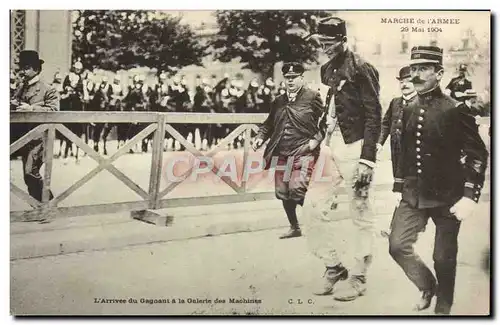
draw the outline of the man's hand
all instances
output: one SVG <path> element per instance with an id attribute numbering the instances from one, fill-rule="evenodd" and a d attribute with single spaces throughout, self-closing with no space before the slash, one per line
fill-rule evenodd
<path id="1" fill-rule="evenodd" d="M 319 141 L 315 139 L 311 139 L 310 141 L 309 139 L 309 148 L 312 152 L 320 143 Z"/>
<path id="2" fill-rule="evenodd" d="M 373 178 L 373 168 L 370 167 L 365 164 L 362 163 L 358 163 L 357 174 L 358 178 L 357 179 L 358 186 L 362 186 L 369 185 L 371 182 Z"/>
<path id="3" fill-rule="evenodd" d="M 458 220 L 462 221 L 466 219 L 466 218 L 470 216 L 476 207 L 476 202 L 471 199 L 466 197 L 462 197 L 455 205 L 450 208 L 450 213 L 454 215 Z"/>
<path id="4" fill-rule="evenodd" d="M 24 103 L 22 103 L 18 106 L 17 111 L 33 111 L 33 107 L 32 106 L 28 104 L 23 102 Z"/>
<path id="5" fill-rule="evenodd" d="M 383 147 L 383 145 L 379 143 L 377 143 L 376 147 L 376 151 L 377 153 L 381 152 L 381 151 Z"/>
<path id="6" fill-rule="evenodd" d="M 335 119 L 334 119 L 330 116 L 328 116 L 326 121 L 327 127 L 327 133 L 332 133 L 334 131 L 335 125 Z"/>
<path id="7" fill-rule="evenodd" d="M 252 145 L 252 149 L 255 151 L 257 151 L 263 144 L 263 140 L 260 138 L 256 138 Z"/>

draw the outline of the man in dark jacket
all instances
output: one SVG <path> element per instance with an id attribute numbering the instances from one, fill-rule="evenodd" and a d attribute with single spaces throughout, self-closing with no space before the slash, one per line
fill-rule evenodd
<path id="1" fill-rule="evenodd" d="M 290 223 L 290 230 L 279 238 L 283 239 L 302 236 L 296 213 L 296 206 L 303 204 L 314 166 L 319 154 L 323 134 L 318 127 L 319 121 L 323 113 L 323 107 L 319 93 L 307 88 L 304 84 L 303 75 L 304 69 L 301 64 L 293 62 L 284 64 L 282 71 L 286 80 L 287 94 L 278 96 L 272 103 L 270 114 L 259 130 L 256 140 L 253 145 L 253 149 L 257 150 L 266 140 L 270 139 L 264 152 L 265 169 L 274 168 L 276 198 L 283 201 L 283 206 Z M 286 165 L 285 170 L 276 166 L 282 167 Z"/>
<path id="2" fill-rule="evenodd" d="M 449 95 L 454 99 L 459 101 L 463 101 L 461 95 L 468 89 L 472 89 L 472 84 L 466 77 L 467 67 L 464 63 L 459 66 L 459 75 L 451 79 L 449 83 L 445 89 L 448 95 Z"/>
<path id="3" fill-rule="evenodd" d="M 403 95 L 392 99 L 382 121 L 382 131 L 377 146 L 377 152 L 381 150 L 389 136 L 391 137 L 390 142 L 391 158 L 393 173 L 393 177 L 396 173 L 397 160 L 401 149 L 401 129 L 403 112 L 403 108 L 407 106 L 415 105 L 417 101 L 417 95 L 414 86 L 411 82 L 410 66 L 406 66 L 400 69 L 398 79 L 400 83 L 400 88 Z M 401 199 L 401 193 L 393 192 L 393 197 L 389 204 L 397 207 Z M 381 229 L 381 233 L 384 237 L 388 237 L 390 230 L 390 219 L 388 219 L 383 229 Z"/>
<path id="4" fill-rule="evenodd" d="M 342 137 L 333 137 L 329 145 L 332 150 L 332 155 L 344 180 L 349 198 L 349 216 L 353 221 L 354 227 L 353 240 L 355 244 L 356 264 L 350 272 L 349 280 L 339 283 L 334 293 L 334 299 L 341 301 L 349 301 L 363 295 L 366 289 L 366 273 L 372 259 L 372 246 L 375 224 L 370 202 L 369 190 L 376 161 L 376 150 L 381 128 L 381 106 L 379 100 L 379 73 L 373 66 L 348 48 L 345 21 L 335 17 L 328 17 L 321 20 L 318 25 L 318 37 L 324 50 L 330 60 L 321 67 L 321 82 L 329 88 L 326 103 L 328 110 L 328 124 L 332 125 L 333 117 L 337 117 Z M 333 294 L 333 286 L 340 280 L 347 279 L 347 270 L 340 261 L 335 248 L 330 249 L 322 248 L 315 252 L 323 261 L 326 267 L 324 287 L 315 294 Z M 310 198 L 312 207 L 309 212 L 314 218 L 323 219 L 319 211 L 328 199 L 323 195 L 316 195 Z M 321 244 L 326 247 L 331 245 L 330 241 L 335 234 L 331 234 L 330 239 Z"/>
<path id="5" fill-rule="evenodd" d="M 377 145 L 377 149 L 380 150 L 384 145 L 390 134 L 391 138 L 391 159 L 393 167 L 393 175 L 395 175 L 396 171 L 398 153 L 400 152 L 401 148 L 399 147 L 401 134 L 401 129 L 403 108 L 415 104 L 417 99 L 417 95 L 414 86 L 411 82 L 410 66 L 406 66 L 400 69 L 398 78 L 402 94 L 403 95 L 392 99 L 382 121 L 382 125 L 381 134 Z"/>
<path id="6" fill-rule="evenodd" d="M 389 253 L 421 292 L 421 297 L 415 307 L 416 311 L 430 307 L 433 296 L 437 296 L 435 314 L 449 314 L 453 303 L 457 256 L 457 239 L 461 222 L 472 213 L 478 201 L 485 177 L 488 153 L 482 140 L 479 135 L 475 119 L 466 105 L 457 102 L 442 92 L 439 84 L 443 76 L 442 49 L 432 46 L 417 46 L 411 50 L 411 67 L 412 81 L 418 93 L 417 105 L 404 107 L 403 117 L 401 147 L 396 170 L 394 190 L 402 194 L 402 200 L 393 217 Z M 436 225 L 433 260 L 436 278 L 415 252 L 413 248 L 419 232 L 423 231 L 430 217 Z M 460 160 L 465 153 L 465 163 Z"/>
<path id="7" fill-rule="evenodd" d="M 59 110 L 59 99 L 57 91 L 53 88 L 40 80 L 40 75 L 44 61 L 39 58 L 38 52 L 29 50 L 21 51 L 19 57 L 20 74 L 22 81 L 19 85 L 17 90 L 10 103 L 11 110 L 27 112 L 28 111 L 43 112 Z M 40 138 L 31 141 L 26 146 L 22 148 L 22 157 L 24 180 L 30 195 L 38 201 L 42 201 L 43 184 L 43 180 L 40 174 L 40 169 L 44 162 L 44 140 Z M 54 197 L 49 189 L 49 201 Z M 30 129 L 29 127 L 26 132 Z"/>

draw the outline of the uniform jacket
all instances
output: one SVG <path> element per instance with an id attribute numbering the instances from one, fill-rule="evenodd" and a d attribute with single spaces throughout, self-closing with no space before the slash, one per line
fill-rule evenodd
<path id="1" fill-rule="evenodd" d="M 455 77 L 454 79 L 453 77 L 445 89 L 449 89 L 451 91 L 450 95 L 453 99 L 457 100 L 461 99 L 456 97 L 455 92 L 464 92 L 468 89 L 472 89 L 472 83 L 468 80 L 465 78 L 461 79 L 460 77 Z"/>
<path id="2" fill-rule="evenodd" d="M 295 128 L 304 139 L 303 143 L 297 143 L 297 147 L 302 146 L 308 146 L 311 139 L 315 139 L 321 142 L 323 138 L 323 134 L 318 127 L 318 123 L 324 111 L 320 95 L 319 93 L 303 86 L 293 102 L 289 100 L 287 94 L 278 96 L 271 104 L 271 110 L 267 118 L 259 129 L 257 137 L 263 139 L 264 143 L 267 139 L 271 139 L 264 150 L 265 169 L 269 168 L 272 157 L 282 136 L 285 125 L 285 114 L 287 114 Z M 315 150 L 320 150 L 318 146 Z"/>
<path id="3" fill-rule="evenodd" d="M 393 170 L 393 175 L 395 175 L 397 166 L 397 161 L 401 147 L 400 148 L 401 140 L 401 130 L 403 115 L 403 107 L 410 105 L 414 105 L 417 100 L 417 95 L 415 91 L 410 98 L 397 97 L 392 99 L 382 121 L 382 128 L 380 137 L 378 142 L 383 146 L 390 134 L 391 138 L 391 158 Z"/>
<path id="4" fill-rule="evenodd" d="M 378 72 L 374 67 L 352 51 L 346 50 L 344 53 L 333 59 L 321 67 L 321 79 L 322 83 L 330 87 L 329 97 L 334 96 L 335 106 L 335 111 L 344 141 L 348 144 L 363 139 L 364 141 L 360 158 L 374 163 L 376 160 L 376 145 L 380 135 L 381 127 L 381 118 L 382 111 L 379 99 L 379 76 Z"/>
<path id="5" fill-rule="evenodd" d="M 403 199 L 417 208 L 428 208 L 455 204 L 463 195 L 477 202 L 483 185 L 488 156 L 485 146 L 479 135 L 474 116 L 470 114 L 469 108 L 463 104 L 442 93 L 441 88 L 437 88 L 425 94 L 419 94 L 415 105 L 404 107 L 403 118 L 401 151 L 398 158 L 395 179 L 394 190 L 403 194 Z M 465 163 L 461 162 L 462 153 L 466 156 Z"/>

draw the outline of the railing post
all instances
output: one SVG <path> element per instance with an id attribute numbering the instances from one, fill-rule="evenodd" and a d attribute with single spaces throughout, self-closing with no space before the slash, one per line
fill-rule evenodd
<path id="1" fill-rule="evenodd" d="M 165 129 L 166 117 L 164 114 L 158 113 L 158 119 L 157 121 L 158 125 L 155 134 L 152 147 L 152 157 L 150 178 L 149 187 L 149 209 L 157 209 L 159 202 L 159 194 L 161 181 L 163 162 L 163 149 L 165 134 Z"/>
<path id="2" fill-rule="evenodd" d="M 247 168 L 247 164 L 250 148 L 251 134 L 252 130 L 251 125 L 247 125 L 247 126 L 244 132 L 244 147 L 243 162 L 242 181 L 241 192 L 246 194 L 247 190 L 247 182 L 245 178 L 247 178 L 248 177 L 246 169 Z"/>
<path id="3" fill-rule="evenodd" d="M 50 197 L 50 193 L 51 177 L 53 161 L 53 154 L 55 135 L 55 124 L 50 124 L 47 131 L 44 135 L 45 139 L 44 140 L 45 143 L 44 160 L 45 167 L 44 172 L 43 182 L 42 201 L 45 205 L 49 201 Z"/>

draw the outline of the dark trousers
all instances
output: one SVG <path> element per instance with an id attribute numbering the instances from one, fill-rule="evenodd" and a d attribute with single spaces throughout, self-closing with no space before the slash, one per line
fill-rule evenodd
<path id="1" fill-rule="evenodd" d="M 436 293 L 437 297 L 436 312 L 449 313 L 453 302 L 456 271 L 456 260 L 458 248 L 457 239 L 461 223 L 449 211 L 449 206 L 429 209 L 416 209 L 403 200 L 394 214 L 391 226 L 391 233 L 389 239 L 389 251 L 394 260 L 399 264 L 409 278 L 421 291 L 437 289 Z M 433 257 L 437 283 L 432 273 L 415 252 L 413 246 L 417 240 L 418 233 L 424 230 L 429 218 L 432 218 L 436 228 Z"/>
<path id="2" fill-rule="evenodd" d="M 44 147 L 42 142 L 36 139 L 34 144 L 28 144 L 27 148 L 23 148 L 22 161 L 23 165 L 23 169 L 24 181 L 28 189 L 28 194 L 40 202 L 42 201 L 43 185 L 43 180 L 39 172 L 43 162 Z M 49 189 L 49 200 L 53 200 L 53 194 Z"/>

